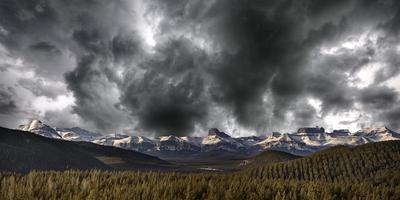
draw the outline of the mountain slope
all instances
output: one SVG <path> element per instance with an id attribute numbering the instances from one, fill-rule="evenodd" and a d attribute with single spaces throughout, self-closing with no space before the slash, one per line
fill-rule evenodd
<path id="1" fill-rule="evenodd" d="M 78 169 L 126 170 L 133 169 L 165 169 L 170 166 L 168 163 L 155 157 L 136 152 L 113 147 L 103 146 L 86 142 L 73 142 L 48 138 L 28 132 L 3 128 L 0 127 L 0 170 L 24 172 L 32 170 L 55 170 Z"/>
<path id="2" fill-rule="evenodd" d="M 400 141 L 389 141 L 373 143 L 363 145 L 354 147 L 342 146 L 337 146 L 329 149 L 323 150 L 310 156 L 286 162 L 269 165 L 261 167 L 255 167 L 245 171 L 253 176 L 271 179 L 285 179 L 308 180 L 337 181 L 350 181 L 355 182 L 372 179 L 376 182 L 383 177 L 390 179 L 395 171 L 399 178 L 400 160 Z"/>

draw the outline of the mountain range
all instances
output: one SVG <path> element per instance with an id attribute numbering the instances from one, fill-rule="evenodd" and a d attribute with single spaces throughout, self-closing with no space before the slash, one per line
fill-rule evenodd
<path id="1" fill-rule="evenodd" d="M 267 136 L 233 137 L 215 128 L 210 129 L 207 136 L 202 137 L 188 136 L 180 137 L 171 135 L 152 138 L 143 136 L 133 136 L 121 134 L 113 134 L 105 135 L 85 130 L 78 127 L 68 128 L 58 128 L 47 125 L 38 120 L 31 120 L 28 124 L 19 126 L 20 130 L 31 132 L 45 137 L 62 140 L 90 142 L 101 145 L 117 147 L 125 149 L 132 150 L 159 157 L 166 160 L 182 159 L 182 155 L 188 155 L 184 159 L 196 156 L 197 158 L 217 152 L 222 155 L 229 155 L 234 157 L 255 155 L 260 152 L 266 150 L 275 150 L 282 151 L 301 156 L 308 155 L 333 146 L 340 145 L 352 146 L 365 144 L 375 142 L 391 140 L 400 140 L 400 134 L 386 127 L 376 128 L 365 128 L 351 134 L 348 130 L 335 130 L 331 132 L 326 132 L 322 127 L 304 128 L 299 128 L 296 133 L 284 133 L 274 132 Z"/>

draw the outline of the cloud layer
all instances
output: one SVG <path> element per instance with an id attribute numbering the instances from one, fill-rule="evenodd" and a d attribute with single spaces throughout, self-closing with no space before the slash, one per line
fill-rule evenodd
<path id="1" fill-rule="evenodd" d="M 179 135 L 204 134 L 209 127 L 218 127 L 235 135 L 264 134 L 270 131 L 289 131 L 301 126 L 321 125 L 330 128 L 376 126 L 386 125 L 396 129 L 400 127 L 400 104 L 398 95 L 400 91 L 400 41 L 400 4 L 394 0 L 369 1 L 365 0 L 341 1 L 297 1 L 293 0 L 257 1 L 222 0 L 218 1 L 174 0 L 129 1 L 125 0 L 111 1 L 91 0 L 83 1 L 5 0 L 0 5 L 0 71 L 2 78 L 0 82 L 0 118 L 3 126 L 13 127 L 24 119 L 34 117 L 43 118 L 57 126 L 76 125 L 104 132 L 124 131 L 128 133 L 155 135 L 174 134 Z"/>

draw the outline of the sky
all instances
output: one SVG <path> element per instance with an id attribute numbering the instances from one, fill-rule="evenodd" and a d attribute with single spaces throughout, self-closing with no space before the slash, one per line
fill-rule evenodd
<path id="1" fill-rule="evenodd" d="M 134 135 L 205 135 L 209 128 L 216 127 L 234 136 L 261 135 L 274 131 L 289 132 L 303 126 L 322 126 L 327 130 L 347 128 L 354 131 L 364 127 L 387 126 L 394 129 L 400 129 L 400 0 L 271 0 L 267 1 L 213 0 L 112 0 L 1 0 L 0 8 L 0 126 L 14 128 L 30 119 L 37 118 L 55 127 L 71 127 L 76 126 L 103 133 L 121 132 Z"/>

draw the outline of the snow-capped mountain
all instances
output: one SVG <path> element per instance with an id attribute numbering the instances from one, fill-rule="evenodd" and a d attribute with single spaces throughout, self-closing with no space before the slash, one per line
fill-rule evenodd
<path id="1" fill-rule="evenodd" d="M 253 145 L 256 149 L 261 150 L 269 149 L 278 150 L 298 154 L 305 154 L 313 152 L 312 146 L 307 146 L 307 145 L 303 140 L 302 142 L 302 137 L 299 137 L 295 138 L 295 135 L 287 134 L 279 134 L 274 135 L 271 135 L 264 140 L 257 143 Z"/>
<path id="2" fill-rule="evenodd" d="M 209 130 L 208 136 L 204 137 L 202 141 L 201 142 L 202 151 L 216 151 L 220 150 L 227 151 L 232 151 L 245 150 L 247 146 L 246 146 L 234 138 L 230 136 L 223 132 L 220 132 L 217 128 L 213 128 Z"/>
<path id="3" fill-rule="evenodd" d="M 45 137 L 61 139 L 62 137 L 58 134 L 56 130 L 49 126 L 43 123 L 39 120 L 33 119 L 35 120 L 31 120 L 28 124 L 19 126 L 18 129 L 25 131 L 31 132 L 36 134 L 41 135 Z"/>
<path id="4" fill-rule="evenodd" d="M 360 145 L 372 142 L 376 142 L 390 140 L 400 140 L 400 134 L 386 127 L 380 128 L 369 128 L 363 129 L 353 134 L 352 134 L 347 130 L 335 130 L 331 133 L 327 133 L 323 131 L 314 131 L 316 130 L 311 128 L 300 129 L 297 133 L 287 134 L 273 134 L 266 138 L 265 140 L 255 144 L 254 146 L 260 149 L 274 149 L 288 152 L 296 154 L 303 155 L 318 151 L 326 148 L 338 145 L 347 145 L 351 146 Z"/>
<path id="5" fill-rule="evenodd" d="M 153 151 L 155 149 L 156 145 L 156 143 L 152 140 L 148 138 L 141 136 L 129 136 L 120 139 L 116 139 L 112 140 L 112 146 L 128 149 L 129 149 L 141 152 L 149 151 Z"/>
<path id="6" fill-rule="evenodd" d="M 112 146 L 114 145 L 114 141 L 115 141 L 130 137 L 128 135 L 120 134 L 107 134 L 109 135 L 104 135 L 93 140 L 91 142 L 102 145 Z"/>
<path id="7" fill-rule="evenodd" d="M 243 137 L 235 138 L 235 140 L 245 145 L 246 146 L 252 146 L 266 139 L 266 137 L 256 136 L 251 136 L 247 137 Z"/>
<path id="8" fill-rule="evenodd" d="M 157 143 L 155 151 L 200 151 L 201 149 L 201 147 L 196 144 L 197 143 L 192 142 L 186 138 L 186 140 L 180 137 L 179 137 L 171 135 L 169 136 L 162 136 L 158 138 L 157 137 L 156 143 Z"/>
<path id="9" fill-rule="evenodd" d="M 386 127 L 382 127 L 378 128 L 367 128 L 361 129 L 361 130 L 356 132 L 354 135 L 359 136 L 365 137 L 374 141 L 380 141 L 395 140 L 400 138 L 400 134 Z"/>
<path id="10" fill-rule="evenodd" d="M 75 127 L 71 128 L 55 128 L 55 129 L 57 132 L 62 138 L 66 140 L 79 141 L 92 141 L 102 136 L 102 134 L 91 132 L 78 127 Z"/>
<path id="11" fill-rule="evenodd" d="M 26 125 L 19 126 L 19 129 L 41 135 L 45 137 L 69 140 L 74 141 L 85 141 L 103 145 L 113 146 L 122 148 L 146 153 L 159 152 L 190 152 L 194 153 L 213 152 L 221 151 L 239 153 L 254 153 L 268 149 L 280 150 L 299 155 L 304 155 L 319 151 L 319 150 L 338 145 L 348 145 L 352 146 L 381 141 L 392 140 L 400 140 L 400 134 L 386 127 L 376 128 L 365 128 L 353 134 L 344 129 L 338 130 L 328 133 L 322 127 L 310 128 L 301 128 L 295 133 L 282 133 L 274 132 L 267 137 L 259 136 L 240 137 L 235 138 L 215 128 L 210 129 L 207 136 L 203 137 L 196 137 L 188 136 L 180 137 L 172 135 L 166 136 L 161 136 L 154 138 L 150 138 L 142 136 L 132 136 L 121 134 L 114 134 L 104 135 L 85 130 L 78 127 L 68 128 L 54 128 L 45 124 L 38 120 L 32 120 Z"/>

